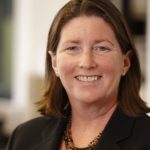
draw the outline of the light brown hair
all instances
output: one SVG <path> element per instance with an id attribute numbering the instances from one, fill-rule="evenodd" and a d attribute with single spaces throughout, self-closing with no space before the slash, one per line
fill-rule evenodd
<path id="1" fill-rule="evenodd" d="M 48 39 L 46 55 L 46 66 L 45 83 L 45 87 L 44 94 L 42 100 L 38 103 L 39 107 L 39 111 L 44 115 L 63 116 L 65 107 L 69 104 L 68 96 L 59 78 L 55 74 L 52 68 L 51 59 L 48 53 L 49 50 L 56 54 L 57 47 L 60 39 L 61 30 L 63 29 L 64 25 L 72 19 L 79 16 L 83 15 L 88 16 L 97 16 L 103 18 L 111 27 L 114 32 L 123 53 L 125 54 L 130 50 L 132 54 L 130 58 L 131 66 L 129 70 L 125 76 L 121 78 L 119 89 L 118 102 L 119 107 L 129 116 L 138 116 L 144 113 L 150 112 L 150 108 L 147 107 L 145 102 L 141 98 L 139 94 L 140 89 L 141 85 L 141 73 L 139 61 L 137 54 L 137 51 L 134 44 L 130 33 L 125 20 L 123 16 L 113 4 L 107 0 L 70 0 L 57 14 L 54 19 L 49 32 Z"/>

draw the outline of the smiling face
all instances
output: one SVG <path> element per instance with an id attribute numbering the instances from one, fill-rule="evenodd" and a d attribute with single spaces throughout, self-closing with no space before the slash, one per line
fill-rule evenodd
<path id="1" fill-rule="evenodd" d="M 120 47 L 114 33 L 109 24 L 105 22 L 102 18 L 94 16 L 80 16 L 73 19 L 66 24 L 63 28 L 61 32 L 60 39 L 57 49 L 56 55 L 50 53 L 52 60 L 52 64 L 53 68 L 59 77 L 68 95 L 69 99 L 72 105 L 74 102 L 91 103 L 99 102 L 104 104 L 117 102 L 118 90 L 121 76 L 125 74 L 128 70 L 130 66 L 130 61 L 127 55 L 122 54 Z"/>

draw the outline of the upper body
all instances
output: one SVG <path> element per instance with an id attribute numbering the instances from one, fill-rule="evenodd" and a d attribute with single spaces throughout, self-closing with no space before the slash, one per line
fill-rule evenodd
<path id="1" fill-rule="evenodd" d="M 109 1 L 103 0 L 70 0 L 58 13 L 55 17 L 49 32 L 46 56 L 46 84 L 43 98 L 39 103 L 41 113 L 46 116 L 53 116 L 54 118 L 45 117 L 31 121 L 17 128 L 12 137 L 8 149 L 23 150 L 24 146 L 28 149 L 51 149 L 70 150 L 80 148 L 87 150 L 96 149 L 108 150 L 112 149 L 121 150 L 148 150 L 149 146 L 149 118 L 143 115 L 150 112 L 150 109 L 142 99 L 139 94 L 141 83 L 141 71 L 136 49 L 126 23 L 121 14 Z M 61 119 L 55 119 L 65 117 L 65 110 L 70 105 L 71 111 L 67 123 Z M 115 111 L 117 107 L 121 111 Z M 63 131 L 65 138 L 62 138 Z"/>
<path id="2" fill-rule="evenodd" d="M 148 116 L 144 115 L 140 117 L 129 117 L 117 108 L 113 114 L 110 120 L 106 126 L 103 133 L 94 150 L 111 150 L 109 149 L 118 150 L 149 150 L 150 148 L 150 119 Z M 13 133 L 8 145 L 7 150 L 55 150 L 60 149 L 61 143 L 61 139 L 63 138 L 63 134 L 66 127 L 66 119 L 62 118 L 50 117 L 39 117 L 41 118 L 37 118 L 19 126 Z"/>

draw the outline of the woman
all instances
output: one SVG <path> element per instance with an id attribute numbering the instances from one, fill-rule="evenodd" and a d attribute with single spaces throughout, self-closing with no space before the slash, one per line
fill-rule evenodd
<path id="1" fill-rule="evenodd" d="M 7 150 L 90 150 L 150 150 L 150 120 L 146 113 L 150 112 L 150 109 L 146 105 L 139 95 L 141 83 L 141 74 L 139 62 L 136 49 L 123 17 L 120 13 L 109 1 L 103 0 L 71 0 L 59 11 L 54 20 L 50 29 L 48 39 L 46 59 L 46 83 L 44 98 L 38 103 L 39 107 L 39 111 L 43 114 L 43 117 L 37 118 L 21 125 L 14 131 L 8 144 Z"/>

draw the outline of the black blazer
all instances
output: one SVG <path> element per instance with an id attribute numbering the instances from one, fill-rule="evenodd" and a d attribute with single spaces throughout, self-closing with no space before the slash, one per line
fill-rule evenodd
<path id="1" fill-rule="evenodd" d="M 148 116 L 144 115 L 140 117 L 129 117 L 122 112 L 122 111 L 117 108 L 115 112 L 114 112 L 103 133 L 100 140 L 97 145 L 96 144 L 95 150 L 150 150 L 150 119 Z M 59 150 L 60 142 L 62 138 L 63 133 L 66 126 L 66 120 L 61 118 L 49 117 L 40 117 L 35 119 L 34 119 L 23 124 L 16 128 L 11 137 L 7 146 L 6 150 Z"/>

